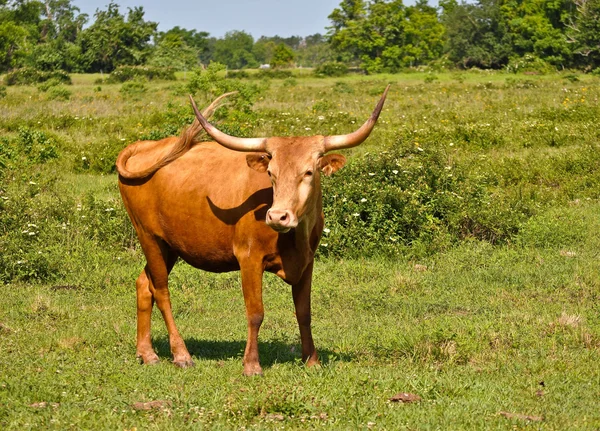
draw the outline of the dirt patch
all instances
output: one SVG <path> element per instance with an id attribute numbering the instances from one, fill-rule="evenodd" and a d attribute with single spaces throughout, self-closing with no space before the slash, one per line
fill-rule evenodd
<path id="1" fill-rule="evenodd" d="M 137 402 L 132 405 L 134 410 L 142 411 L 146 411 L 162 409 L 167 408 L 172 406 L 172 402 L 168 400 L 156 400 L 149 402 Z"/>
<path id="2" fill-rule="evenodd" d="M 55 409 L 59 407 L 59 403 L 51 403 L 43 401 L 44 402 L 38 402 L 30 404 L 29 407 L 34 408 L 41 409 L 49 407 L 55 408 Z"/>
<path id="3" fill-rule="evenodd" d="M 80 286 L 70 285 L 55 285 L 50 288 L 50 290 L 55 291 L 59 291 L 63 290 L 67 291 L 78 290 L 82 288 Z"/>
<path id="4" fill-rule="evenodd" d="M 395 395 L 388 400 L 392 402 L 403 403 L 407 404 L 410 403 L 416 403 L 421 401 L 422 399 L 420 396 L 415 394 L 402 392 Z"/>
<path id="5" fill-rule="evenodd" d="M 539 416 L 534 416 L 522 414 L 506 412 L 502 411 L 497 414 L 499 415 L 509 419 L 516 419 L 534 422 L 538 422 L 543 421 L 543 417 Z"/>

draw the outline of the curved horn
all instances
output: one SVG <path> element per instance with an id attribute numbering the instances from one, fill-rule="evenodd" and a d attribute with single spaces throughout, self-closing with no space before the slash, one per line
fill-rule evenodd
<path id="1" fill-rule="evenodd" d="M 326 136 L 325 141 L 325 152 L 347 148 L 351 148 L 360 144 L 368 138 L 374 127 L 378 119 L 387 96 L 390 85 L 388 85 L 369 119 L 355 132 L 345 135 Z"/>
<path id="2" fill-rule="evenodd" d="M 239 138 L 228 135 L 222 132 L 210 124 L 199 111 L 192 96 L 189 95 L 193 109 L 198 120 L 207 133 L 209 135 L 218 143 L 225 147 L 235 151 L 250 152 L 264 152 L 266 149 L 267 138 Z"/>

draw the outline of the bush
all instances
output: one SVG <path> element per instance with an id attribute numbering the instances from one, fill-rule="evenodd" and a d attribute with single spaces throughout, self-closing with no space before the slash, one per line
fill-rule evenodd
<path id="1" fill-rule="evenodd" d="M 105 82 L 110 83 L 121 83 L 134 80 L 146 79 L 149 80 L 169 80 L 174 81 L 176 78 L 174 69 L 161 67 L 139 66 L 120 66 L 112 72 Z"/>
<path id="2" fill-rule="evenodd" d="M 48 80 L 44 82 L 43 82 L 37 86 L 38 90 L 42 92 L 47 92 L 51 87 L 55 87 L 61 85 L 62 83 L 58 80 L 56 78 L 52 78 Z"/>
<path id="3" fill-rule="evenodd" d="M 334 93 L 343 94 L 353 94 L 354 92 L 354 88 L 346 82 L 339 81 L 337 82 L 336 82 L 333 88 Z"/>
<path id="4" fill-rule="evenodd" d="M 427 83 L 432 83 L 438 81 L 439 79 L 436 75 L 432 74 L 428 74 L 424 79 L 424 82 Z"/>
<path id="5" fill-rule="evenodd" d="M 507 67 L 507 71 L 513 73 L 545 74 L 555 71 L 555 68 L 544 60 L 531 54 L 527 54 L 522 57 L 518 58 L 512 58 L 509 63 Z"/>
<path id="6" fill-rule="evenodd" d="M 34 69 L 35 68 L 20 68 L 7 73 L 4 78 L 5 85 L 33 85 L 45 82 L 51 80 L 64 84 L 71 85 L 72 81 L 68 73 L 59 70 L 57 71 L 46 72 Z"/>
<path id="7" fill-rule="evenodd" d="M 143 80 L 138 78 L 138 79 L 130 81 L 125 82 L 121 87 L 120 92 L 123 96 L 127 97 L 131 97 L 135 98 L 140 96 L 147 92 L 148 88 Z"/>
<path id="8" fill-rule="evenodd" d="M 69 89 L 62 85 L 57 86 L 52 86 L 48 89 L 47 94 L 49 100 L 69 100 L 72 94 L 72 93 Z"/>
<path id="9" fill-rule="evenodd" d="M 228 71 L 226 77 L 230 79 L 246 79 L 250 78 L 249 72 L 242 70 L 239 71 Z"/>
<path id="10" fill-rule="evenodd" d="M 325 77 L 339 77 L 348 74 L 348 68 L 345 64 L 337 62 L 327 62 L 317 67 L 314 72 L 318 76 Z"/>
<path id="11" fill-rule="evenodd" d="M 298 85 L 298 81 L 294 78 L 292 77 L 284 80 L 282 84 L 284 88 L 285 87 L 294 87 Z"/>
<path id="12" fill-rule="evenodd" d="M 222 72 L 225 70 L 225 66 L 219 63 L 211 62 L 208 67 L 204 70 L 199 69 L 191 73 L 187 87 L 188 93 L 194 94 L 201 93 L 203 100 L 196 101 L 200 106 L 205 103 L 209 103 L 216 98 L 221 95 L 228 92 L 236 91 L 238 94 L 231 98 L 233 109 L 242 111 L 247 114 L 251 112 L 251 109 L 255 101 L 267 88 L 264 81 L 260 84 L 244 82 L 237 79 L 227 79 Z M 218 118 L 224 118 L 227 114 L 227 110 L 219 110 L 214 114 Z"/>
<path id="13" fill-rule="evenodd" d="M 5 97 L 7 96 L 6 87 L 4 86 L 0 86 L 0 99 Z"/>
<path id="14" fill-rule="evenodd" d="M 278 69 L 272 70 L 266 69 L 262 69 L 254 76 L 258 79 L 287 79 L 293 77 L 292 71 L 288 70 L 282 70 Z"/>

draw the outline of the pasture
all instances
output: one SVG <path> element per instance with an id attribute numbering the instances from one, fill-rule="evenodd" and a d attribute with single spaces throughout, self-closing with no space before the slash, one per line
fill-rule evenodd
<path id="1" fill-rule="evenodd" d="M 155 306 L 152 338 L 162 363 L 141 367 L 135 357 L 135 281 L 145 261 L 120 199 L 113 164 L 120 149 L 135 140 L 177 133 L 193 119 L 183 86 L 186 81 L 147 83 L 136 88 L 94 83 L 99 76 L 74 75 L 68 101 L 34 87 L 7 87 L 0 108 L 0 429 L 29 429 L 598 429 L 600 425 L 600 216 L 600 79 L 583 75 L 524 76 L 499 73 L 465 73 L 385 75 L 319 79 L 306 75 L 263 83 L 251 113 L 223 116 L 222 129 L 242 136 L 333 134 L 349 133 L 367 118 L 387 82 L 393 84 L 377 127 L 365 144 L 345 152 L 350 164 L 323 182 L 326 227 L 313 280 L 313 335 L 323 366 L 309 370 L 301 364 L 299 338 L 289 286 L 267 274 L 264 286 L 265 318 L 259 339 L 264 378 L 243 378 L 241 361 L 246 337 L 244 306 L 238 273 L 208 274 L 178 263 L 170 277 L 175 319 L 197 366 L 183 370 L 172 366 L 164 322 Z M 399 392 L 418 394 L 422 401 L 403 404 L 388 400 Z M 198 94 L 199 106 L 209 102 Z"/>

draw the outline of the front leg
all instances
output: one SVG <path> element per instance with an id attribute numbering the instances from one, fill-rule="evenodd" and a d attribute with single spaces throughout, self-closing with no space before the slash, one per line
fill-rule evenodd
<path id="1" fill-rule="evenodd" d="M 302 349 L 302 360 L 309 366 L 314 366 L 320 364 L 316 350 L 314 346 L 311 329 L 311 292 L 313 265 L 315 261 L 311 261 L 301 277 L 300 281 L 292 286 L 292 293 L 301 337 Z"/>
<path id="2" fill-rule="evenodd" d="M 249 262 L 240 262 L 242 283 L 242 287 L 246 309 L 248 328 L 247 342 L 244 354 L 243 365 L 244 363 L 244 375 L 249 376 L 262 375 L 262 369 L 259 362 L 258 341 L 258 333 L 264 317 L 264 309 L 262 295 L 262 285 L 263 269 L 262 265 Z"/>

